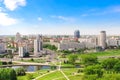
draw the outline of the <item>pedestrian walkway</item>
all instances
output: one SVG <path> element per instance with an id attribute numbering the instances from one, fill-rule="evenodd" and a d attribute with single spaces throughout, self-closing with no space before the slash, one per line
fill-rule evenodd
<path id="1" fill-rule="evenodd" d="M 54 71 L 50 71 L 50 72 L 37 77 L 34 79 L 32 80 L 36 80 L 44 76 L 52 73 L 56 71 L 58 70 L 56 70 Z"/>

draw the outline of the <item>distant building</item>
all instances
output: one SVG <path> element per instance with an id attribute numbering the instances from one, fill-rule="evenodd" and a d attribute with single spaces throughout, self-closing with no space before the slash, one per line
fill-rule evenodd
<path id="1" fill-rule="evenodd" d="M 104 49 L 105 49 L 107 45 L 106 40 L 106 31 L 102 31 L 100 32 L 99 41 L 99 46 L 100 46 Z"/>
<path id="2" fill-rule="evenodd" d="M 120 39 L 108 39 L 107 42 L 107 46 L 110 47 L 116 47 L 120 46 Z"/>
<path id="3" fill-rule="evenodd" d="M 36 57 L 38 53 L 43 50 L 42 44 L 43 45 L 42 41 L 42 37 L 43 36 L 37 35 L 36 39 L 34 41 L 34 54 Z"/>
<path id="4" fill-rule="evenodd" d="M 23 42 L 19 43 L 18 51 L 19 55 L 19 57 L 24 57 L 26 55 L 24 54 L 28 52 L 28 51 L 27 47 L 28 49 L 27 45 L 28 44 L 24 45 L 21 43 Z"/>
<path id="5" fill-rule="evenodd" d="M 19 48 L 19 57 L 24 57 L 24 49 L 21 45 Z"/>
<path id="6" fill-rule="evenodd" d="M 80 38 L 80 31 L 79 30 L 75 30 L 74 33 L 74 38 Z"/>
<path id="7" fill-rule="evenodd" d="M 1 42 L 0 43 L 0 53 L 4 53 L 6 49 L 5 43 Z"/>
<path id="8" fill-rule="evenodd" d="M 71 42 L 66 42 L 64 43 L 58 43 L 58 50 L 70 50 L 81 49 L 85 48 L 85 44 L 83 43 Z"/>
<path id="9" fill-rule="evenodd" d="M 17 42 L 21 41 L 21 34 L 18 32 L 17 31 L 15 38 L 15 42 Z"/>

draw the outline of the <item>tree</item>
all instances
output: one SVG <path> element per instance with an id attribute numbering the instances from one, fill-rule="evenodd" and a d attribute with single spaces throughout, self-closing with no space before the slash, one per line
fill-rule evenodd
<path id="1" fill-rule="evenodd" d="M 97 64 L 95 63 L 98 63 L 97 57 L 93 55 L 83 55 L 81 56 L 83 64 L 85 64 L 85 66 Z"/>
<path id="2" fill-rule="evenodd" d="M 95 48 L 97 52 L 103 51 L 102 47 L 100 46 L 98 46 Z"/>
<path id="3" fill-rule="evenodd" d="M 109 70 L 113 69 L 113 68 L 115 65 L 119 60 L 114 58 L 109 58 L 107 59 L 103 61 L 102 60 L 102 65 L 104 69 Z"/>
<path id="4" fill-rule="evenodd" d="M 17 75 L 20 76 L 22 76 L 26 74 L 25 71 L 25 69 L 21 67 L 19 68 L 18 68 L 15 70 Z"/>
<path id="5" fill-rule="evenodd" d="M 26 52 L 24 56 L 25 57 L 29 57 L 29 52 Z"/>
<path id="6" fill-rule="evenodd" d="M 74 54 L 71 54 L 68 58 L 69 62 L 73 64 L 75 64 L 76 59 L 77 61 L 78 56 Z"/>
<path id="7" fill-rule="evenodd" d="M 43 48 L 51 49 L 49 50 L 55 50 L 56 52 L 57 48 L 55 45 L 45 44 L 44 43 Z"/>
<path id="8" fill-rule="evenodd" d="M 120 72 L 120 61 L 119 61 L 113 66 L 115 67 L 113 67 L 116 72 Z"/>
<path id="9" fill-rule="evenodd" d="M 8 50 L 7 54 L 8 52 L 8 56 L 7 57 L 11 59 L 11 63 L 13 58 L 12 50 Z"/>
<path id="10" fill-rule="evenodd" d="M 2 62 L 0 60 L 0 65 L 2 65 Z"/>
<path id="11" fill-rule="evenodd" d="M 0 80 L 17 80 L 17 78 L 15 70 L 11 68 L 0 68 Z"/>
<path id="12" fill-rule="evenodd" d="M 84 71 L 86 75 L 92 75 L 97 74 L 98 77 L 102 77 L 103 75 L 103 71 L 101 65 L 95 65 L 93 66 L 87 66 Z"/>

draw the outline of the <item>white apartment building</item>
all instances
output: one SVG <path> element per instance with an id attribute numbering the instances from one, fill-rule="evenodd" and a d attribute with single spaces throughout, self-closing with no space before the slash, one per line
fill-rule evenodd
<path id="1" fill-rule="evenodd" d="M 21 46 L 19 46 L 19 57 L 24 57 L 26 52 L 27 52 L 27 49 L 25 45 L 25 47 Z"/>
<path id="2" fill-rule="evenodd" d="M 110 46 L 120 46 L 120 39 L 109 39 L 107 40 L 107 44 L 108 48 Z"/>
<path id="3" fill-rule="evenodd" d="M 67 42 L 65 43 L 58 43 L 58 50 L 70 50 L 81 49 L 85 48 L 85 47 L 84 43 L 71 42 Z"/>
<path id="4" fill-rule="evenodd" d="M 37 36 L 36 40 L 34 40 L 34 54 L 36 57 L 38 53 L 43 50 L 42 44 L 43 46 L 42 37 L 43 36 L 37 35 Z"/>
<path id="5" fill-rule="evenodd" d="M 0 43 L 0 53 L 1 53 L 5 52 L 6 48 L 5 43 L 1 42 Z"/>

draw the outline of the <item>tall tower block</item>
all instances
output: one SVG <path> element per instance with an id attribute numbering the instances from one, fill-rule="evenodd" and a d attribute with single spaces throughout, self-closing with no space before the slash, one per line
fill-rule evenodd
<path id="1" fill-rule="evenodd" d="M 42 37 L 43 36 L 37 35 L 36 39 L 34 41 L 34 54 L 36 57 L 38 53 L 42 50 L 43 50 L 42 43 Z"/>
<path id="2" fill-rule="evenodd" d="M 101 46 L 104 50 L 106 47 L 106 31 L 101 31 L 100 33 L 99 42 L 99 46 Z"/>
<path id="3" fill-rule="evenodd" d="M 75 30 L 74 33 L 74 38 L 80 38 L 80 31 L 79 30 Z"/>

